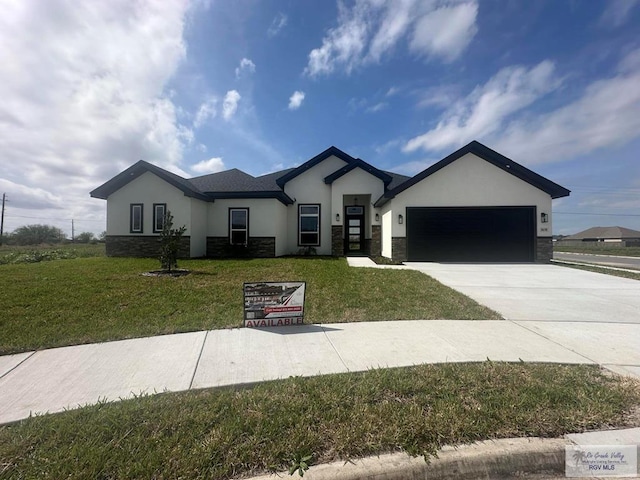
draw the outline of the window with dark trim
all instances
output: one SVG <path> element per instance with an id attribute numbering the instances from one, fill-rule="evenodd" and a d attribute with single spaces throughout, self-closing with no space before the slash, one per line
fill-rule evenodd
<path id="1" fill-rule="evenodd" d="M 166 203 L 162 203 L 160 204 L 153 204 L 153 232 L 156 233 L 162 232 L 164 226 L 164 222 L 166 214 Z"/>
<path id="2" fill-rule="evenodd" d="M 130 204 L 130 233 L 143 233 L 143 204 L 139 203 L 134 204 Z"/>
<path id="3" fill-rule="evenodd" d="M 320 204 L 301 204 L 299 207 L 299 226 L 298 245 L 303 246 L 309 245 L 312 246 L 316 246 L 320 245 Z"/>
<path id="4" fill-rule="evenodd" d="M 248 241 L 249 210 L 250 209 L 245 208 L 229 208 L 229 239 L 231 245 L 247 245 Z"/>

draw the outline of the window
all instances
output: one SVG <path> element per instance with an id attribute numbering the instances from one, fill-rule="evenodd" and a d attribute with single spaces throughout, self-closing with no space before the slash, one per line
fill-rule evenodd
<path id="1" fill-rule="evenodd" d="M 316 246 L 320 244 L 320 205 L 299 205 L 299 245 L 312 245 Z"/>
<path id="2" fill-rule="evenodd" d="M 235 245 L 247 245 L 248 241 L 248 223 L 249 209 L 241 209 L 231 208 L 229 211 L 229 232 L 230 244 Z"/>
<path id="3" fill-rule="evenodd" d="M 162 232 L 164 226 L 164 222 L 166 213 L 166 204 L 153 204 L 153 232 L 156 233 Z"/>
<path id="4" fill-rule="evenodd" d="M 143 233 L 143 204 L 130 204 L 130 233 Z"/>

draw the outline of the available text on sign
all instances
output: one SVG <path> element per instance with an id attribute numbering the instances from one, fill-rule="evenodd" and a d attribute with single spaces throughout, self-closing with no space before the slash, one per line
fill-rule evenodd
<path id="1" fill-rule="evenodd" d="M 295 325 L 303 323 L 305 291 L 306 282 L 260 282 L 258 283 L 244 283 L 244 326 L 249 327 L 262 327 Z"/>

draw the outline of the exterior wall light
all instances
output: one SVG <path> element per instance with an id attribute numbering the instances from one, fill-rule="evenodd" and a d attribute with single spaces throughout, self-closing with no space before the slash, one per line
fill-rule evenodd
<path id="1" fill-rule="evenodd" d="M 336 218 L 336 222 L 340 222 L 340 214 L 338 213 L 336 213 L 336 217 L 334 218 Z"/>
<path id="2" fill-rule="evenodd" d="M 398 222 L 399 224 L 403 224 L 403 216 L 404 215 L 400 214 L 398 216 Z"/>
<path id="3" fill-rule="evenodd" d="M 379 213 L 376 213 L 375 216 L 375 221 L 378 222 L 379 222 L 380 218 L 380 217 Z"/>
<path id="4" fill-rule="evenodd" d="M 542 214 L 541 212 L 541 223 L 548 223 L 548 214 L 543 212 Z"/>

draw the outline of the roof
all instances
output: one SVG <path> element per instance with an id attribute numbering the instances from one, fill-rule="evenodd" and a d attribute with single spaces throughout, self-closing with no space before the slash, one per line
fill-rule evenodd
<path id="1" fill-rule="evenodd" d="M 632 239 L 640 238 L 640 231 L 617 226 L 613 226 L 609 227 L 592 227 L 588 229 L 570 236 L 562 238 L 564 240 L 574 240 L 597 239 Z"/>
<path id="2" fill-rule="evenodd" d="M 324 178 L 325 184 L 329 184 L 356 168 L 360 168 L 383 181 L 386 188 L 392 180 L 392 177 L 384 172 L 376 168 L 360 159 L 356 159 Z"/>
<path id="3" fill-rule="evenodd" d="M 476 141 L 475 140 L 453 153 L 401 184 L 389 190 L 379 199 L 375 202 L 375 206 L 379 207 L 383 205 L 400 193 L 452 163 L 467 154 L 472 153 L 477 156 L 510 174 L 549 194 L 554 199 L 570 195 L 571 191 L 534 172 Z"/>
<path id="4" fill-rule="evenodd" d="M 344 166 L 324 178 L 325 183 L 329 184 L 356 168 L 360 168 L 383 181 L 386 191 L 375 203 L 375 207 L 380 207 L 398 194 L 407 189 L 468 153 L 472 153 L 556 198 L 569 195 L 569 190 L 541 176 L 521 165 L 477 142 L 473 141 L 415 176 L 411 177 L 380 170 L 364 161 L 350 156 L 336 147 L 332 146 L 296 168 L 288 169 L 255 177 L 235 168 L 224 171 L 187 179 L 142 160 L 127 169 L 91 192 L 92 197 L 106 199 L 113 193 L 146 172 L 151 172 L 183 192 L 187 196 L 209 201 L 226 198 L 274 198 L 286 205 L 295 203 L 284 191 L 285 184 L 331 156 L 335 156 L 345 162 Z"/>
<path id="5" fill-rule="evenodd" d="M 208 197 L 188 180 L 182 177 L 142 160 L 136 163 L 97 188 L 90 192 L 91 197 L 106 199 L 110 195 L 141 175 L 147 172 L 153 173 L 170 184 L 182 191 L 186 196 L 196 198 L 203 200 L 208 200 Z"/>
<path id="6" fill-rule="evenodd" d="M 281 176 L 276 181 L 281 188 L 289 181 L 295 178 L 331 156 L 335 156 L 349 164 L 351 164 L 357 160 L 334 146 L 332 146 L 327 149 L 296 168 Z"/>

